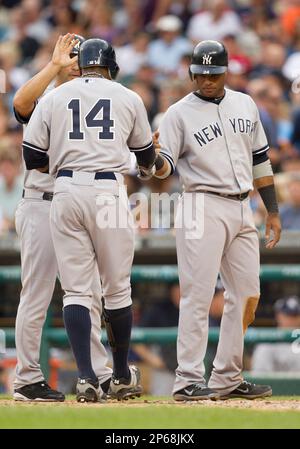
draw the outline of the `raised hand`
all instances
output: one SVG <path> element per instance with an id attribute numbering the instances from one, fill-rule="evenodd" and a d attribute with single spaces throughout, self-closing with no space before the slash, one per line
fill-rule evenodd
<path id="1" fill-rule="evenodd" d="M 62 68 L 67 67 L 73 64 L 78 60 L 78 56 L 71 58 L 70 54 L 73 48 L 79 41 L 75 39 L 74 34 L 69 33 L 64 36 L 60 35 L 57 41 L 53 52 L 52 59 L 52 63 L 61 67 Z"/>

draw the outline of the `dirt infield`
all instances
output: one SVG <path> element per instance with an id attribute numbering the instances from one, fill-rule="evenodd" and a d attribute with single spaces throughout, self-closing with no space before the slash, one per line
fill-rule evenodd
<path id="1" fill-rule="evenodd" d="M 262 400 L 248 401 L 242 400 L 183 402 L 176 402 L 166 397 L 146 397 L 125 402 L 109 401 L 107 403 L 85 404 L 76 403 L 75 397 L 68 397 L 64 403 L 45 403 L 15 402 L 7 396 L 0 399 L 0 428 L 19 429 L 128 429 L 282 429 L 300 429 L 300 397 L 275 397 Z"/>
<path id="2" fill-rule="evenodd" d="M 160 400 L 150 399 L 144 400 L 112 401 L 108 401 L 105 403 L 96 403 L 82 404 L 78 403 L 74 400 L 67 400 L 63 403 L 47 402 L 17 402 L 10 399 L 0 399 L 0 406 L 15 407 L 22 407 L 27 406 L 34 407 L 38 405 L 46 407 L 58 407 L 65 406 L 75 408 L 79 407 L 100 408 L 104 408 L 108 407 L 113 408 L 117 407 L 144 408 L 155 405 L 161 406 L 161 405 L 192 408 L 193 407 L 221 408 L 238 409 L 244 409 L 266 411 L 296 411 L 300 412 L 300 399 L 280 400 L 281 399 L 271 400 L 252 400 L 254 401 L 245 400 L 208 401 L 178 402 L 171 400 Z"/>

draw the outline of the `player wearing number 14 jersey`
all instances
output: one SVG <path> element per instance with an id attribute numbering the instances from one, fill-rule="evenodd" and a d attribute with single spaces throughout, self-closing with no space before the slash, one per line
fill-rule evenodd
<path id="1" fill-rule="evenodd" d="M 79 66 L 83 75 L 58 88 L 42 99 L 36 108 L 24 136 L 23 148 L 27 169 L 48 170 L 56 178 L 51 211 L 51 230 L 64 294 L 64 318 L 67 332 L 77 363 L 79 374 L 77 399 L 89 401 L 101 396 L 98 381 L 90 360 L 90 330 L 91 288 L 95 266 L 99 269 L 105 306 L 105 318 L 113 354 L 113 373 L 109 395 L 119 399 L 141 393 L 138 369 L 128 366 L 127 360 L 132 321 L 132 307 L 130 277 L 134 247 L 134 232 L 126 198 L 120 194 L 120 187 L 123 183 L 123 175 L 130 169 L 130 150 L 135 152 L 139 166 L 150 175 L 156 159 L 155 150 L 152 143 L 152 135 L 145 108 L 141 99 L 138 95 L 114 81 L 118 71 L 114 50 L 107 42 L 100 39 L 89 39 L 82 44 L 79 51 Z M 112 223 L 102 226 L 99 217 L 104 210 L 109 210 L 111 216 L 118 216 L 123 226 Z"/>
<path id="2" fill-rule="evenodd" d="M 42 329 L 53 293 L 58 270 L 52 239 L 50 237 L 50 208 L 53 195 L 54 179 L 48 174 L 34 170 L 25 172 L 24 187 L 22 198 L 18 205 L 15 220 L 17 233 L 20 240 L 22 289 L 16 320 L 15 336 L 16 340 L 17 362 L 13 396 L 16 401 L 64 401 L 64 394 L 51 388 L 47 383 L 39 363 Z M 41 97 L 54 88 L 80 75 L 77 59 L 80 45 L 85 39 L 77 35 L 67 34 L 59 37 L 55 46 L 51 61 L 38 73 L 17 90 L 14 100 L 14 109 L 17 120 L 25 125 L 29 122 L 34 109 Z M 91 355 L 93 366 L 103 391 L 107 392 L 110 383 L 112 370 L 107 365 L 107 353 L 99 338 L 101 331 L 101 324 L 100 320 L 101 308 L 100 300 L 101 292 L 99 276 L 94 275 L 93 292 L 93 304 L 91 310 L 92 329 L 91 334 Z"/>

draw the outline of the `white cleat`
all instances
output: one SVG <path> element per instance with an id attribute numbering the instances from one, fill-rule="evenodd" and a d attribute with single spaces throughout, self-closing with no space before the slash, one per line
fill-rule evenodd
<path id="1" fill-rule="evenodd" d="M 95 382 L 90 379 L 83 379 L 79 378 L 77 383 L 76 390 L 76 396 L 77 402 L 83 403 L 88 402 L 105 402 L 106 396 L 105 394 L 99 385 L 99 382 Z"/>
<path id="2" fill-rule="evenodd" d="M 113 399 L 122 400 L 133 399 L 140 396 L 143 390 L 142 386 L 140 384 L 140 371 L 135 365 L 129 366 L 130 374 L 131 375 L 130 380 L 123 378 L 118 379 L 113 376 L 111 381 L 110 386 L 108 393 L 108 398 Z"/>

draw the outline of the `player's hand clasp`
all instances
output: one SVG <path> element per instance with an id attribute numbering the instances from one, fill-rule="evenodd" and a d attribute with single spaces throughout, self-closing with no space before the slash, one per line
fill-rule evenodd
<path id="1" fill-rule="evenodd" d="M 149 180 L 153 177 L 156 172 L 156 168 L 154 163 L 152 167 L 147 169 L 147 168 L 139 166 L 137 166 L 137 170 L 138 172 L 137 177 L 143 181 L 145 181 Z"/>

